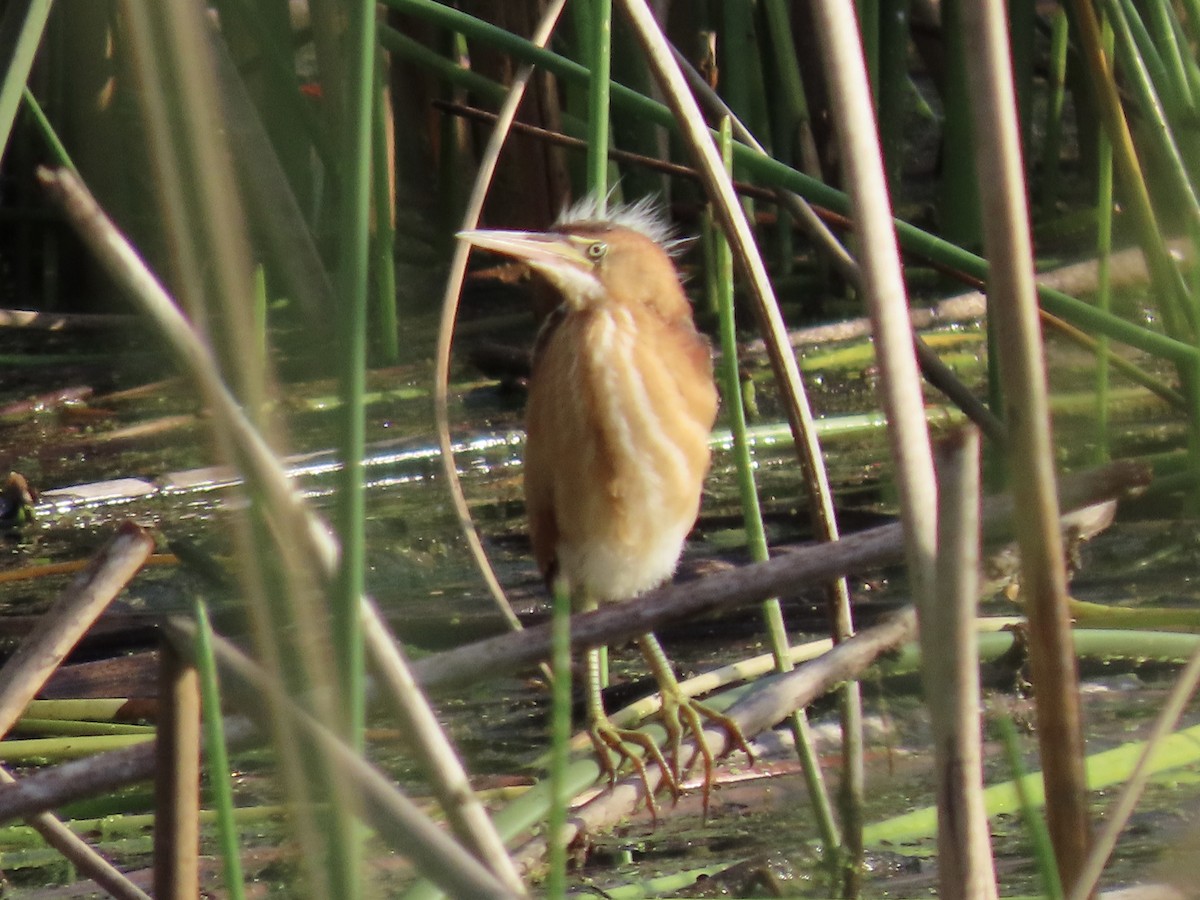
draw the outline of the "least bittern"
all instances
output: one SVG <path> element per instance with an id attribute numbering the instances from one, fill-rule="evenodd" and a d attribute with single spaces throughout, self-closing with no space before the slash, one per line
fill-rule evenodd
<path id="1" fill-rule="evenodd" d="M 561 295 L 561 305 L 545 320 L 536 343 L 526 416 L 525 496 L 534 556 L 546 583 L 565 582 L 576 611 L 588 611 L 603 603 L 624 601 L 661 584 L 674 573 L 686 536 L 697 519 L 703 483 L 710 464 L 709 436 L 718 407 L 709 341 L 698 331 L 669 250 L 669 229 L 647 204 L 618 208 L 599 218 L 594 202 L 584 202 L 567 211 L 548 233 L 473 231 L 461 235 L 475 246 L 521 259 Z M 639 746 L 658 764 L 672 793 L 678 792 L 682 735 L 690 731 L 704 766 L 704 801 L 706 809 L 715 760 L 702 731 L 705 718 L 726 729 L 731 744 L 749 752 L 742 734 L 732 720 L 685 696 L 657 639 L 649 632 L 637 642 L 661 690 L 663 721 L 668 733 L 670 763 L 646 734 L 614 727 L 604 711 L 599 674 L 599 650 L 589 650 L 586 670 L 589 734 L 611 779 L 626 760 L 643 776 L 652 810 L 653 800 L 644 765 L 630 745 Z"/>

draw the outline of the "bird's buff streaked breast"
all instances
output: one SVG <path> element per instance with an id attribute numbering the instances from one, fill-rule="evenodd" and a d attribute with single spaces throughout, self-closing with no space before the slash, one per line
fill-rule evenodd
<path id="1" fill-rule="evenodd" d="M 544 573 L 556 562 L 560 572 L 598 602 L 622 600 L 660 584 L 673 573 L 685 539 L 697 516 L 703 481 L 709 466 L 708 436 L 715 418 L 717 402 L 707 345 L 689 320 L 666 322 L 654 315 L 612 303 L 567 314 L 543 344 L 532 381 L 527 416 L 529 439 L 525 469 L 526 489 L 535 554 Z M 665 354 L 659 352 L 666 340 L 695 342 L 695 353 Z M 547 372 L 557 373 L 558 381 L 538 376 Z"/>

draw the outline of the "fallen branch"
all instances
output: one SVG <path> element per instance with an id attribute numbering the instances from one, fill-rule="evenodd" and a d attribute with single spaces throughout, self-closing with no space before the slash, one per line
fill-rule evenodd
<path id="1" fill-rule="evenodd" d="M 662 587 L 627 603 L 615 604 L 572 618 L 572 646 L 576 649 L 603 645 L 652 631 L 668 623 L 723 608 L 731 608 L 787 592 L 797 584 L 812 583 L 903 560 L 903 528 L 897 522 L 844 537 L 835 542 L 802 547 L 768 561 L 713 574 L 698 581 Z M 532 665 L 548 657 L 550 627 L 548 623 L 527 628 L 518 635 L 505 635 L 473 643 L 414 663 L 412 669 L 417 682 L 427 689 L 460 685 Z M 1123 495 L 1149 482 L 1149 470 L 1131 462 L 1117 462 L 1060 479 L 1061 504 L 1066 511 Z M 1012 509 L 1011 497 L 1001 496 L 985 500 L 983 515 L 985 535 L 992 538 L 1002 537 Z"/>

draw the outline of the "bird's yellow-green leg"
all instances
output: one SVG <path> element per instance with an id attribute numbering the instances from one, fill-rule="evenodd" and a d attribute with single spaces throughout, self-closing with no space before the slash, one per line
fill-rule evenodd
<path id="1" fill-rule="evenodd" d="M 675 675 L 670 662 L 657 639 L 651 632 L 638 639 L 639 647 L 659 686 L 662 700 L 661 717 L 668 736 L 669 746 L 668 755 L 673 766 L 672 775 L 678 784 L 683 774 L 694 764 L 697 754 L 701 757 L 704 769 L 703 792 L 703 808 L 706 816 L 714 771 L 715 757 L 704 734 L 703 719 L 708 720 L 724 729 L 727 735 L 726 754 L 735 748 L 741 749 L 753 763 L 753 755 L 739 726 L 733 719 L 685 695 Z M 696 749 L 685 767 L 681 764 L 680 757 L 683 736 L 685 729 L 694 739 Z"/>
<path id="2" fill-rule="evenodd" d="M 638 731 L 617 728 L 608 718 L 603 702 L 602 658 L 599 648 L 589 648 L 586 658 L 585 681 L 587 704 L 588 732 L 601 766 L 609 778 L 610 784 L 615 783 L 619 771 L 626 761 L 641 779 L 647 800 L 647 806 L 652 816 L 657 820 L 657 807 L 654 797 L 655 788 L 651 785 L 648 771 L 643 756 L 657 764 L 662 774 L 660 785 L 665 782 L 674 797 L 678 795 L 678 785 L 658 746 L 649 735 Z M 577 595 L 575 599 L 580 611 L 587 612 L 596 609 L 598 605 L 591 597 Z"/>
<path id="3" fill-rule="evenodd" d="M 598 652 L 593 648 L 588 650 L 586 671 L 589 735 L 602 767 L 609 777 L 610 784 L 615 783 L 619 771 L 627 761 L 642 781 L 648 810 L 656 821 L 658 812 L 650 777 L 644 758 L 652 759 L 662 773 L 659 785 L 665 784 L 674 796 L 678 796 L 678 784 L 660 749 L 650 736 L 640 731 L 618 728 L 609 719 L 604 709 L 600 683 L 600 662 Z"/>

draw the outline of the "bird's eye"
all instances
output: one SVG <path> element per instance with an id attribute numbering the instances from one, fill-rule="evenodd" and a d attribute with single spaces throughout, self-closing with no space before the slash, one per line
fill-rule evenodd
<path id="1" fill-rule="evenodd" d="M 596 241 L 589 244 L 585 251 L 587 257 L 593 261 L 598 261 L 604 257 L 608 252 L 608 248 L 607 244 L 601 241 Z"/>

